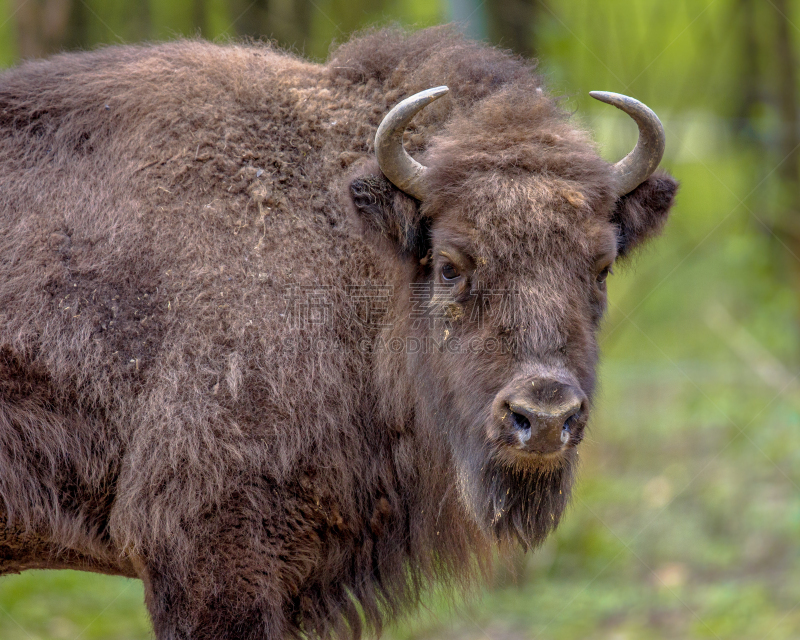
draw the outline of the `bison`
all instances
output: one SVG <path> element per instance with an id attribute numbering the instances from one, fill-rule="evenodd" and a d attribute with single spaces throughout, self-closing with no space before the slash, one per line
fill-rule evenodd
<path id="1" fill-rule="evenodd" d="M 440 28 L 411 33 L 390 29 L 363 34 L 335 50 L 326 64 L 315 64 L 260 44 L 215 45 L 189 40 L 151 46 L 123 46 L 23 63 L 0 78 L 0 574 L 35 568 L 72 568 L 140 578 L 157 639 L 264 639 L 307 635 L 359 637 L 414 605 L 430 583 L 464 587 L 488 570 L 496 551 L 535 547 L 557 526 L 567 503 L 595 386 L 597 338 L 611 266 L 662 229 L 678 184 L 665 173 L 654 173 L 663 152 L 664 132 L 653 111 L 624 95 L 595 94 L 632 116 L 641 131 L 635 150 L 615 165 L 601 159 L 590 138 L 543 87 L 532 63 Z"/>

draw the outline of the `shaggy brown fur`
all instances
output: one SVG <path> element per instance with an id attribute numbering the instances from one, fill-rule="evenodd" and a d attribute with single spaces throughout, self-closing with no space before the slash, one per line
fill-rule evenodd
<path id="1" fill-rule="evenodd" d="M 158 639 L 272 639 L 301 633 L 359 635 L 363 622 L 373 629 L 415 603 L 430 580 L 463 584 L 487 566 L 493 543 L 535 545 L 556 526 L 567 500 L 588 399 L 566 450 L 556 457 L 518 456 L 500 440 L 491 405 L 502 390 L 537 375 L 550 375 L 591 397 L 596 359 L 595 331 L 606 300 L 598 270 L 661 228 L 677 185 L 662 174 L 615 203 L 610 168 L 547 93 L 527 62 L 464 39 L 445 28 L 406 34 L 390 30 L 367 34 L 337 49 L 326 65 L 313 65 L 261 45 L 217 46 L 193 40 L 146 47 L 118 47 L 24 64 L 0 76 L 0 573 L 39 567 L 68 567 L 141 577 Z M 422 205 L 391 187 L 372 162 L 374 133 L 383 115 L 403 97 L 444 83 L 452 92 L 420 113 L 410 128 L 406 146 L 432 168 L 432 196 Z M 464 275 L 458 288 L 439 289 L 444 247 Z M 323 292 L 323 323 L 297 316 L 310 290 Z M 385 287 L 372 322 L 362 322 L 365 299 L 353 294 L 368 286 Z M 457 354 L 446 345 L 501 338 L 508 349 Z M 490 291 L 514 292 L 509 303 L 487 312 Z M 408 349 L 408 338 L 434 339 L 436 349 Z M 421 306 L 409 291 L 427 291 Z"/>

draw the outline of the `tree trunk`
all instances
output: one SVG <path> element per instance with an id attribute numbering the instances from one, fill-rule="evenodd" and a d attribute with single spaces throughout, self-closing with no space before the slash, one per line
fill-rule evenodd
<path id="1" fill-rule="evenodd" d="M 257 39 L 266 38 L 270 38 L 272 34 L 269 24 L 268 16 L 269 4 L 268 0 L 256 0 L 252 3 L 248 0 L 233 0 L 231 3 L 232 11 L 237 18 L 234 25 L 237 34 Z"/>
<path id="2" fill-rule="evenodd" d="M 487 5 L 489 33 L 490 39 L 504 48 L 509 48 L 515 52 L 526 57 L 533 57 L 536 53 L 535 32 L 541 9 L 540 0 L 488 0 Z"/>
<path id="3" fill-rule="evenodd" d="M 193 28 L 202 36 L 207 38 L 211 36 L 208 32 L 208 24 L 206 14 L 206 0 L 193 0 L 192 5 L 192 20 Z"/>
<path id="4" fill-rule="evenodd" d="M 800 129 L 798 125 L 798 117 L 796 93 L 797 67 L 792 44 L 789 20 L 787 14 L 788 9 L 786 0 L 773 0 L 776 10 L 776 30 L 775 45 L 778 99 L 781 124 L 781 157 L 783 161 L 779 169 L 780 176 L 787 184 L 796 187 L 792 190 L 793 196 L 790 204 L 796 216 L 800 194 L 796 188 L 800 177 L 800 154 L 797 149 L 800 144 Z"/>
<path id="5" fill-rule="evenodd" d="M 42 57 L 58 51 L 64 48 L 68 35 L 68 27 L 70 19 L 71 0 L 16 0 L 14 4 L 18 38 L 18 48 L 21 58 L 29 58 Z"/>
<path id="6" fill-rule="evenodd" d="M 738 102 L 734 126 L 737 133 L 753 140 L 754 134 L 751 127 L 750 121 L 758 104 L 763 101 L 763 83 L 759 67 L 760 50 L 756 27 L 756 21 L 754 0 L 739 0 L 739 5 L 742 34 L 741 43 L 740 81 L 737 85 L 738 89 Z"/>
<path id="7" fill-rule="evenodd" d="M 800 122 L 798 122 L 797 83 L 797 65 L 792 39 L 792 27 L 788 14 L 789 8 L 786 0 L 772 0 L 775 8 L 776 30 L 774 43 L 775 49 L 777 99 L 780 118 L 779 166 L 777 173 L 781 182 L 781 195 L 780 210 L 776 222 L 777 230 L 790 254 L 787 258 L 791 265 L 795 276 L 795 285 L 800 289 Z"/>

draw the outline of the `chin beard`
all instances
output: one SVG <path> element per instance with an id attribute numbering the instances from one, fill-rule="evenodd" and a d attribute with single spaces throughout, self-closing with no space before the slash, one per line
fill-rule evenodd
<path id="1" fill-rule="evenodd" d="M 557 460 L 549 460 L 544 464 L 510 464 L 490 456 L 484 459 L 482 464 L 468 464 L 469 470 L 460 474 L 462 496 L 479 525 L 501 546 L 518 543 L 526 550 L 537 547 L 557 527 L 570 497 L 574 475 L 575 459 L 574 450 L 568 450 L 565 455 Z"/>

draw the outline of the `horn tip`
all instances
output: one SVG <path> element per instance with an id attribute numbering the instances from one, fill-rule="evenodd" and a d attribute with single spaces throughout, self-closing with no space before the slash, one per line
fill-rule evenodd
<path id="1" fill-rule="evenodd" d="M 440 85 L 442 86 L 435 87 L 426 91 L 428 99 L 434 100 L 439 98 L 446 94 L 450 91 L 448 86 L 444 85 Z"/>
<path id="2" fill-rule="evenodd" d="M 603 91 L 590 91 L 589 94 L 592 98 L 608 104 L 613 104 L 617 101 L 622 97 L 621 95 L 613 92 Z"/>

